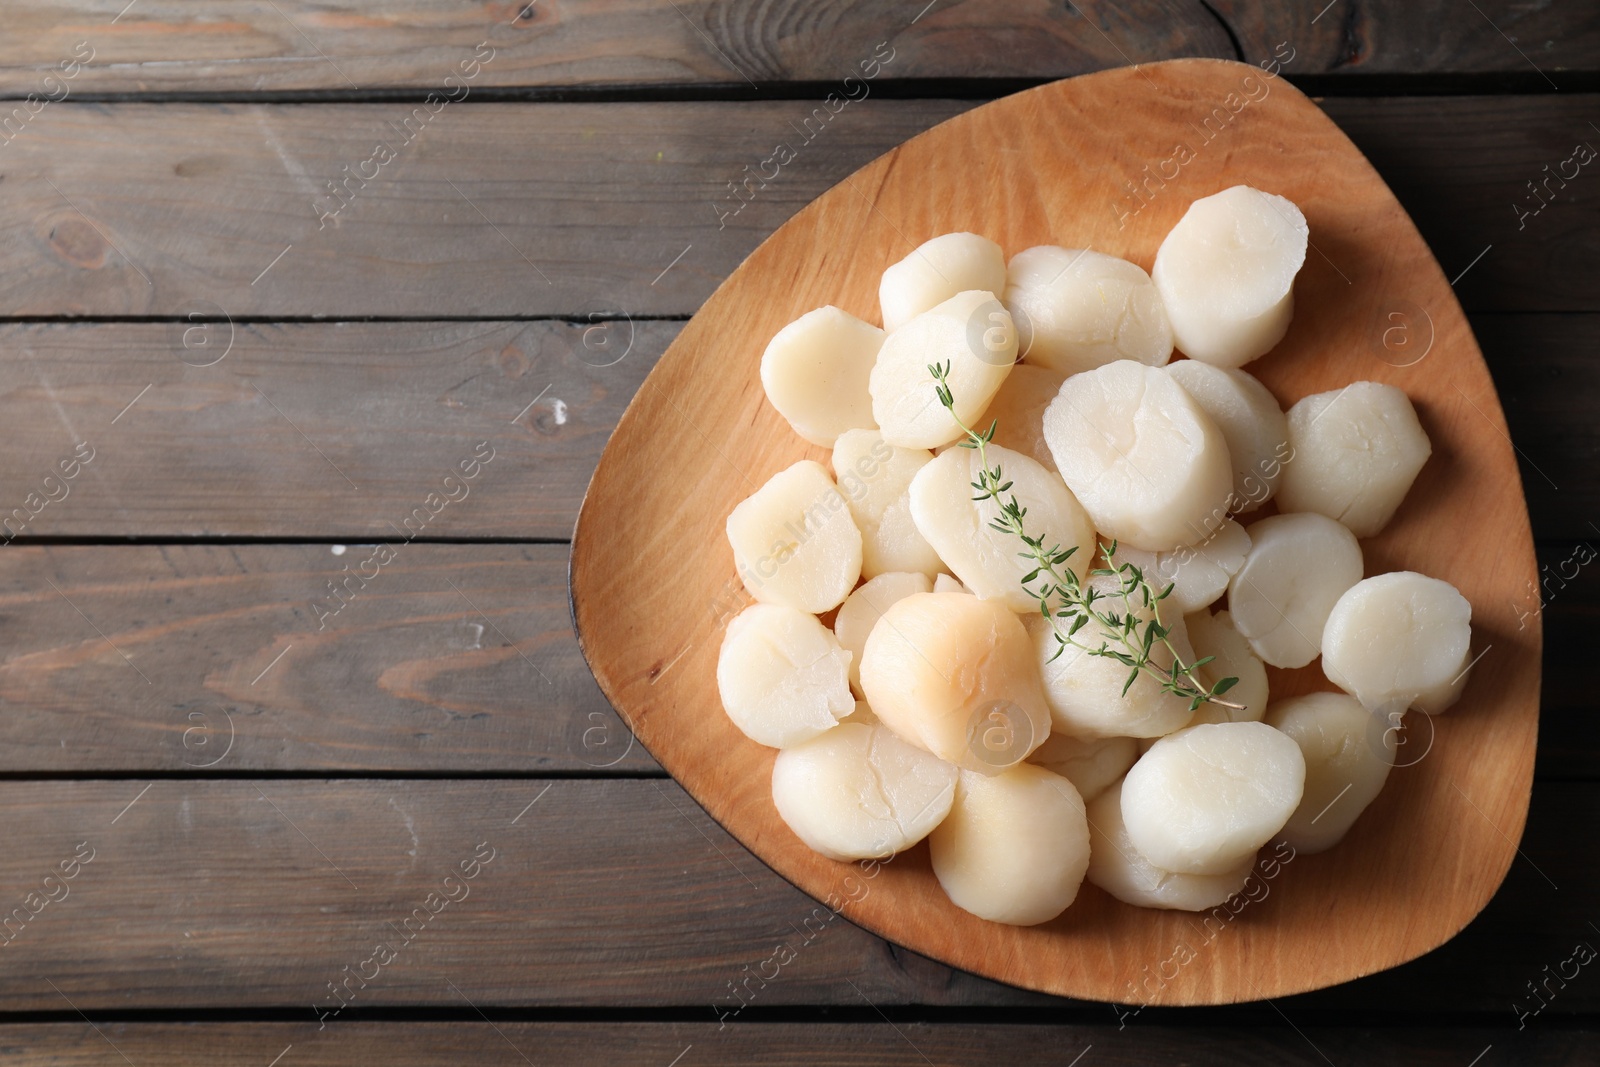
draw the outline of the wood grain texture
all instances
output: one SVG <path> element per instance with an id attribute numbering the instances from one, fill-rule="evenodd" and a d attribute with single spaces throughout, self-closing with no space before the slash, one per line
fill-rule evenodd
<path id="1" fill-rule="evenodd" d="M 476 317 L 626 313 L 635 317 L 690 314 L 755 245 L 800 208 L 870 159 L 972 104 L 952 101 L 865 99 L 832 114 L 819 95 L 815 101 L 646 104 L 458 104 L 414 120 L 411 144 L 393 128 L 413 115 L 415 105 L 50 105 L 0 151 L 0 316 L 221 314 L 266 317 Z M 1452 279 L 1491 243 L 1495 247 L 1461 281 L 1468 310 L 1600 310 L 1600 297 L 1587 281 L 1600 267 L 1600 181 L 1581 176 L 1519 231 L 1514 206 L 1530 195 L 1524 185 L 1568 158 L 1578 140 L 1600 141 L 1587 124 L 1600 97 L 1562 93 L 1559 97 L 1346 99 L 1324 101 L 1325 110 L 1349 132 L 1411 211 Z M 1173 146 L 1144 145 L 1126 175 L 1104 175 L 1080 209 L 1092 217 L 1111 216 L 1145 165 L 1158 166 Z M 1191 167 L 1160 192 L 1164 201 L 1195 198 Z M 775 148 L 782 142 L 797 154 L 771 178 Z M 369 163 L 380 138 L 398 154 L 386 164 Z M 1230 123 L 1212 150 L 1226 154 L 1240 127 Z M 1194 100 L 1194 123 L 1223 101 Z M 327 183 L 348 180 L 345 200 L 335 199 Z"/>
<path id="2" fill-rule="evenodd" d="M 325 584 L 372 555 L 359 545 L 336 558 L 325 545 L 6 547 L 0 554 L 0 685 L 0 773 L 157 772 L 208 775 L 272 772 L 642 773 L 658 767 L 614 716 L 576 649 L 566 599 L 567 551 L 564 546 L 415 544 L 386 567 L 319 631 L 314 599 L 333 607 Z M 1540 550 L 1543 602 L 1529 594 L 1516 609 L 1544 622 L 1546 646 L 1538 772 L 1542 778 L 1600 781 L 1600 730 L 1594 722 L 1584 648 L 1600 614 L 1600 578 L 1581 542 L 1544 545 Z M 151 681 L 147 685 L 117 652 L 120 648 Z"/>
<path id="3" fill-rule="evenodd" d="M 1211 6 L 1236 34 L 1246 59 L 1254 62 L 1271 56 L 1285 42 L 1295 51 L 1290 73 L 1333 73 L 1356 76 L 1374 73 L 1515 73 L 1532 75 L 1594 69 L 1600 49 L 1600 13 L 1592 8 L 1517 3 L 1512 0 L 1481 1 L 1465 9 L 1443 3 L 1389 3 L 1340 0 L 1335 4 L 1288 5 L 1255 3 L 1250 0 L 1214 0 Z"/>
<path id="4" fill-rule="evenodd" d="M 324 3 L 290 0 L 261 7 L 165 0 L 145 0 L 112 27 L 116 2 L 27 4 L 12 0 L 0 6 L 0 21 L 13 31 L 0 49 L 0 91 L 23 94 L 83 40 L 93 43 L 94 59 L 71 83 L 79 92 L 325 90 L 407 87 L 435 89 L 486 40 L 494 50 L 472 87 L 629 85 L 678 86 L 841 80 L 881 42 L 893 42 L 882 78 L 1057 77 L 1156 58 L 1234 54 L 1226 31 L 1198 0 L 1146 0 L 1117 4 L 1089 2 L 1067 10 L 1035 0 L 940 3 L 918 17 L 920 5 L 885 3 L 687 0 L 672 6 L 625 0 L 566 5 L 495 0 L 387 5 L 381 15 L 349 0 Z"/>
<path id="5" fill-rule="evenodd" d="M 1381 173 L 1424 234 L 1464 306 L 1473 311 L 1596 310 L 1594 278 L 1600 271 L 1600 193 L 1600 132 L 1592 122 L 1600 97 L 1554 94 L 1516 98 L 1468 97 L 1451 100 L 1408 98 L 1323 101 L 1327 111 Z M 1470 130 L 1470 154 L 1456 154 L 1466 145 L 1460 136 Z"/>
<path id="6" fill-rule="evenodd" d="M 374 546 L 297 545 L 56 547 L 6 547 L 0 554 L 0 771 L 57 773 L 143 770 L 211 775 L 258 771 L 362 770 L 635 773 L 656 768 L 602 699 L 576 648 L 567 608 L 566 546 L 404 544 L 396 538 L 394 560 L 380 567 Z"/>
<path id="7" fill-rule="evenodd" d="M 1293 53 L 1293 73 L 1473 73 L 1596 70 L 1600 21 L 1588 7 L 1485 1 L 1471 19 L 1441 0 L 1411 4 L 1273 5 L 1219 1 L 1214 14 L 1194 0 L 1143 0 L 1115 5 L 1094 0 L 1068 6 L 979 0 L 940 3 L 919 16 L 920 4 L 691 0 L 668 6 L 625 0 L 566 6 L 479 0 L 442 5 L 410 1 L 376 13 L 348 0 L 316 4 L 295 0 L 260 7 L 179 0 L 144 0 L 119 19 L 122 0 L 0 4 L 0 20 L 11 30 L 0 49 L 0 92 L 16 96 L 39 91 L 40 78 L 87 40 L 95 58 L 71 84 L 77 92 L 360 90 L 394 87 L 435 88 L 486 39 L 496 51 L 472 84 L 483 87 L 684 86 L 838 80 L 879 41 L 890 41 L 896 58 L 879 76 L 886 79 L 1059 78 L 1120 65 L 1187 56 L 1235 57 L 1230 30 L 1250 62 Z"/>
<path id="8" fill-rule="evenodd" d="M 743 736 L 720 709 L 713 675 L 723 624 L 705 609 L 738 588 L 721 520 L 770 475 L 801 458 L 827 459 L 825 450 L 804 445 L 764 399 L 754 358 L 729 366 L 729 347 L 752 350 L 800 312 L 827 302 L 872 319 L 880 271 L 934 233 L 980 231 L 1014 253 L 1048 234 L 1147 264 L 1188 200 L 1160 194 L 1121 220 L 1081 211 L 1106 173 L 1137 171 L 1150 146 L 1195 136 L 1187 123 L 1200 103 L 1234 92 L 1253 67 L 1197 59 L 1055 83 L 969 113 L 875 161 L 803 211 L 752 255 L 679 334 L 622 418 L 592 481 L 573 540 L 573 598 L 580 642 L 604 692 L 656 758 L 723 825 L 774 868 L 820 898 L 847 868 L 814 854 L 787 830 L 769 801 L 772 752 Z M 1290 197 L 1306 214 L 1315 248 L 1297 282 L 1295 324 L 1271 357 L 1251 365 L 1283 401 L 1369 378 L 1401 386 L 1419 408 L 1435 457 L 1386 531 L 1364 544 L 1368 573 L 1416 568 L 1451 582 L 1473 603 L 1476 641 L 1492 645 L 1456 713 L 1441 720 L 1428 773 L 1398 778 L 1338 851 L 1296 859 L 1276 905 L 1223 948 L 1215 971 L 1178 971 L 1148 993 L 1159 1004 L 1225 1003 L 1315 989 L 1410 960 L 1451 938 L 1484 906 L 1508 868 L 1527 807 L 1538 726 L 1539 627 L 1518 629 L 1508 602 L 1536 574 L 1533 546 L 1516 465 L 1492 382 L 1445 276 L 1377 174 L 1311 101 L 1283 85 L 1249 114 L 1225 152 L 1201 148 L 1187 165 L 1191 187 L 1211 191 L 1247 181 Z M 960 967 L 1040 990 L 1099 999 L 1123 997 L 1144 979 L 1138 964 L 1193 933 L 1190 917 L 1128 907 L 1087 886 L 1064 916 L 1022 929 L 985 922 L 953 906 L 920 860 L 887 870 L 882 891 L 863 902 L 861 922 L 899 943 Z M 1382 336 L 1394 307 L 1420 308 L 1433 324 L 1441 360 L 1393 367 Z M 1281 696 L 1328 685 L 1314 667 L 1274 675 Z M 714 445 L 660 459 L 689 425 Z M 973 183 L 968 159 L 987 160 L 987 181 Z M 1422 913 L 1408 903 L 1421 896 L 1437 904 Z M 1488 817 L 1464 819 L 1474 805 Z"/>
<path id="9" fill-rule="evenodd" d="M 47 978 L 85 1012 L 267 1008 L 303 1011 L 308 1023 L 339 1004 L 326 985 L 360 969 L 382 939 L 416 935 L 365 989 L 351 980 L 347 1014 L 327 1019 L 330 1031 L 347 1023 L 356 1007 L 419 1005 L 474 1016 L 462 997 L 487 1008 L 686 1007 L 733 1026 L 787 1005 L 833 1005 L 875 1018 L 869 1007 L 938 1006 L 1005 1009 L 1078 1008 L 1078 1019 L 1116 1024 L 1112 1007 L 1058 1000 L 974 977 L 882 941 L 854 925 L 860 904 L 847 904 L 838 917 L 773 874 L 720 829 L 674 783 L 656 780 L 483 781 L 154 781 L 102 781 L 0 782 L 8 845 L 0 861 L 0 918 L 9 914 L 85 841 L 95 855 L 68 884 L 69 894 L 8 931 L 0 987 L 8 1011 L 70 1011 Z M 1514 1002 L 1532 1008 L 1526 985 L 1597 937 L 1588 925 L 1600 883 L 1589 842 L 1600 819 L 1600 797 L 1590 785 L 1542 784 L 1521 852 L 1504 888 L 1481 917 L 1445 947 L 1398 969 L 1275 1003 L 1303 1026 L 1322 1013 L 1358 1012 L 1386 1026 L 1415 1024 L 1419 1018 L 1482 1011 L 1492 1027 L 1515 1030 Z M 396 928 L 485 840 L 497 852 L 461 898 L 418 927 Z M 1600 984 L 1570 981 L 1529 1024 L 1530 1031 L 1600 1009 Z M 1188 966 L 1224 969 L 1226 942 L 1268 919 L 1250 907 Z M 1129 1030 L 1189 1018 L 1152 1009 L 1126 1020 Z M 893 864 L 865 885 L 864 905 L 883 891 Z M 1261 905 L 1302 890 L 1278 879 Z M 1136 965 L 1156 968 L 1173 950 L 1165 946 Z M 1274 1027 L 1279 1016 L 1260 1005 L 1255 1022 Z M 1464 806 L 1461 819 L 1484 819 Z"/>
<path id="10" fill-rule="evenodd" d="M 1541 538 L 1592 539 L 1600 545 L 1600 481 L 1593 473 L 1600 468 L 1600 428 L 1586 399 L 1600 396 L 1600 367 L 1592 355 L 1600 320 L 1588 315 L 1485 315 L 1473 317 L 1472 324 L 1490 365 L 1518 454 L 1533 523 Z"/>
<path id="11" fill-rule="evenodd" d="M 12 824 L 0 864 L 4 917 L 86 840 L 96 855 L 70 883 L 67 898 L 44 906 L 5 946 L 0 991 L 9 1010 L 55 1010 L 65 1006 L 44 977 L 85 1010 L 166 1006 L 187 1009 L 248 1005 L 303 1009 L 309 1021 L 347 1004 L 501 1005 L 626 1005 L 739 1003 L 729 988 L 811 918 L 817 932 L 764 1000 L 791 1004 L 854 998 L 842 974 L 878 1003 L 947 1002 L 984 994 L 991 984 L 903 955 L 818 906 L 742 852 L 674 784 L 664 781 L 154 781 L 74 782 L 0 782 L 0 806 Z M 459 868 L 485 841 L 496 854 L 471 880 Z M 375 945 L 387 941 L 396 955 L 373 976 Z M 430 892 L 459 898 L 440 909 Z M 437 913 L 405 924 L 419 906 Z"/>
<path id="12" fill-rule="evenodd" d="M 389 536 L 441 477 L 484 440 L 499 451 L 466 500 L 443 511 L 427 536 L 566 538 L 604 442 L 647 371 L 682 327 L 675 321 L 262 324 L 0 324 L 0 537 L 233 535 L 364 539 Z M 1600 369 L 1589 355 L 1600 318 L 1588 315 L 1478 315 L 1472 320 L 1503 401 L 1536 531 L 1544 538 L 1573 539 L 1600 535 L 1600 486 L 1587 474 L 1600 460 L 1600 426 L 1571 398 L 1600 391 Z M 98 449 L 63 500 L 12 515 L 80 440 Z M 234 348 L 214 367 L 184 367 L 221 351 L 231 336 Z M 124 416 L 119 411 L 147 386 L 151 387 Z"/>
<path id="13" fill-rule="evenodd" d="M 0 327 L 0 422 L 6 452 L 0 462 L 0 535 L 200 535 L 331 536 L 362 540 L 389 539 L 419 531 L 424 538 L 566 538 L 599 451 L 652 361 L 678 329 L 677 323 L 583 321 L 332 325 L 196 323 L 107 325 L 28 324 Z M 63 493 L 42 483 L 82 442 L 94 452 L 58 502 L 28 494 Z M 491 454 L 477 476 L 461 485 L 460 465 Z"/>
<path id="14" fill-rule="evenodd" d="M 1518 609 L 1543 618 L 1546 637 L 1539 773 L 1543 776 L 1576 779 L 1590 778 L 1600 767 L 1600 724 L 1595 715 L 1591 662 L 1591 642 L 1600 629 L 1600 565 L 1600 535 L 1585 541 L 1554 544 L 1541 548 L 1540 589 L 1523 597 Z"/>
<path id="15" fill-rule="evenodd" d="M 689 312 L 768 233 L 823 189 L 894 144 L 971 105 L 940 100 L 912 104 L 866 99 L 835 113 L 807 102 L 589 105 L 445 104 L 435 113 L 427 105 L 54 105 L 37 116 L 0 157 L 8 193 L 0 205 L 0 314 L 183 314 L 196 305 L 233 316 L 407 317 L 574 316 L 599 310 L 641 316 Z M 754 174 L 782 139 L 802 153 L 747 204 L 730 185 Z"/>
<path id="16" fill-rule="evenodd" d="M 446 1063 L 499 1064 L 537 1063 L 666 1065 L 682 1054 L 684 1064 L 798 1067 L 824 1062 L 841 1067 L 925 1067 L 926 1063 L 987 1067 L 1000 1055 L 1028 1062 L 1067 1063 L 1075 1052 L 1094 1047 L 1092 1063 L 1109 1067 L 1141 1067 L 1150 1063 L 1179 1062 L 1190 1067 L 1326 1067 L 1326 1060 L 1383 1067 L 1461 1067 L 1490 1043 L 1548 1067 L 1591 1065 L 1600 1039 L 1593 1029 L 1534 1030 L 1509 1041 L 1503 1030 L 1489 1027 L 1360 1029 L 1307 1025 L 1297 1031 L 1276 1018 L 1259 1027 L 1162 1025 L 1116 1030 L 1115 1026 L 946 1024 L 901 1020 L 893 1027 L 879 1023 L 774 1023 L 723 1028 L 701 1023 L 626 1023 L 420 1022 L 344 1023 L 319 1032 L 315 1024 L 257 1023 L 150 1024 L 98 1022 L 100 1034 L 85 1024 L 24 1024 L 0 1029 L 0 1042 L 15 1062 L 33 1067 L 104 1067 L 111 1043 L 137 1064 L 158 1063 L 176 1067 L 260 1067 L 288 1047 L 300 1067 L 343 1067 L 358 1063 L 408 1067 Z"/>

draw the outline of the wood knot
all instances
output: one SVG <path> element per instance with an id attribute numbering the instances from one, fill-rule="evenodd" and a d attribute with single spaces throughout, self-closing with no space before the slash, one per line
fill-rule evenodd
<path id="1" fill-rule="evenodd" d="M 75 217 L 66 217 L 55 223 L 49 233 L 49 242 L 55 253 L 67 262 L 84 269 L 97 269 L 103 267 L 110 249 L 105 240 L 93 226 Z"/>
<path id="2" fill-rule="evenodd" d="M 531 364 L 526 354 L 514 344 L 509 344 L 499 352 L 498 360 L 500 368 L 505 376 L 514 380 L 521 378 Z"/>
<path id="3" fill-rule="evenodd" d="M 568 421 L 568 405 L 560 398 L 548 398 L 535 405 L 530 422 L 532 427 L 536 432 L 548 436 L 554 436 Z"/>

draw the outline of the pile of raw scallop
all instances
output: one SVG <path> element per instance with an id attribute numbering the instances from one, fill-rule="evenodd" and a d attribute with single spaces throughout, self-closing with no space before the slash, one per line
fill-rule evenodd
<path id="1" fill-rule="evenodd" d="M 1042 245 L 1012 255 L 979 234 L 952 233 L 930 239 L 881 275 L 881 327 L 828 305 L 803 315 L 773 337 L 760 362 L 767 399 L 804 441 L 832 449 L 832 470 L 806 459 L 779 472 L 734 508 L 725 525 L 740 579 L 754 601 L 728 623 L 716 673 L 725 712 L 750 739 L 776 749 L 771 794 L 782 821 L 811 849 L 834 860 L 883 859 L 928 838 L 933 873 L 954 904 L 981 918 L 1020 926 L 1048 922 L 1074 902 L 1085 879 L 1129 905 L 1203 911 L 1240 891 L 1263 845 L 1282 840 L 1300 854 L 1333 848 L 1380 791 L 1394 762 L 1397 723 L 1408 708 L 1438 715 L 1457 701 L 1469 671 L 1470 605 L 1450 583 L 1410 571 L 1365 576 L 1361 541 L 1388 526 L 1432 450 L 1406 393 L 1370 380 L 1298 399 L 1288 408 L 1242 366 L 1269 354 L 1288 331 L 1309 229 L 1290 200 L 1240 184 L 1194 202 L 1158 247 L 1151 270 L 1098 251 Z M 981 433 L 996 427 L 986 453 L 1024 509 L 1029 534 L 1075 550 L 1063 565 L 1091 586 L 1121 581 L 1107 572 L 1131 563 L 1164 598 L 1129 606 L 1170 632 L 1150 662 L 1166 674 L 1176 654 L 1206 685 L 1237 678 L 1224 697 L 1195 703 L 1092 649 L 1102 643 L 1092 623 L 1064 647 L 1026 581 L 1033 566 L 1016 537 L 992 527 L 1000 505 L 978 493 L 980 456 L 957 419 Z M 1330 690 L 1272 701 L 1265 667 L 1301 668 L 1319 659 Z M 941 403 L 929 365 L 946 367 L 952 406 Z M 1277 513 L 1251 519 L 1270 500 Z"/>

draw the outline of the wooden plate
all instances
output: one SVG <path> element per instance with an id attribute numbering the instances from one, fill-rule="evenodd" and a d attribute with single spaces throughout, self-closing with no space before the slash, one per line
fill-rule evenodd
<path id="1" fill-rule="evenodd" d="M 1516 459 L 1488 370 L 1448 282 L 1400 204 L 1352 143 L 1301 92 L 1251 66 L 1214 60 L 1180 60 L 1056 82 L 973 110 L 919 136 L 853 174 L 781 227 L 720 286 L 661 359 L 620 421 L 588 490 L 574 537 L 570 583 L 579 640 L 602 689 L 651 753 L 730 832 L 784 877 L 862 926 L 926 956 L 1015 985 L 1069 996 L 1138 1004 L 1216 1004 L 1273 997 L 1330 985 L 1406 962 L 1448 940 L 1481 910 L 1509 870 L 1528 808 L 1536 739 L 1541 647 L 1534 552 Z M 934 234 L 967 229 L 995 238 L 1009 254 L 1039 243 L 1095 248 L 1150 267 L 1160 240 L 1194 199 L 1242 182 L 1289 197 L 1305 211 L 1314 245 L 1297 283 L 1297 314 L 1285 342 L 1251 367 L 1284 404 L 1361 379 L 1393 383 L 1412 397 L 1435 451 L 1391 526 L 1364 544 L 1368 574 L 1412 568 L 1453 582 L 1471 602 L 1478 663 L 1462 703 L 1434 723 L 1417 713 L 1385 790 L 1336 849 L 1260 870 L 1248 904 L 1214 917 L 1131 908 L 1087 884 L 1066 914 L 1044 926 L 1017 929 L 980 920 L 952 906 L 930 873 L 923 845 L 868 875 L 810 852 L 778 819 L 769 792 L 773 752 L 746 739 L 721 711 L 714 670 L 726 620 L 745 603 L 724 533 L 724 516 L 775 472 L 806 456 L 828 464 L 828 452 L 803 443 L 765 401 L 757 370 L 766 341 L 796 316 L 829 302 L 876 322 L 879 272 Z M 1316 665 L 1272 674 L 1274 697 L 1328 687 Z"/>

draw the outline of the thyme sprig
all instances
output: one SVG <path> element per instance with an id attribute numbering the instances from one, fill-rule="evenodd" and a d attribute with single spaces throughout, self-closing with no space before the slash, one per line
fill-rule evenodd
<path id="1" fill-rule="evenodd" d="M 1027 549 L 1017 554 L 1030 562 L 1033 569 L 1021 579 L 1024 590 L 1039 603 L 1041 616 L 1049 622 L 1058 645 L 1050 660 L 1060 656 L 1069 645 L 1087 654 L 1115 660 L 1130 669 L 1122 691 L 1125 695 L 1142 673 L 1154 678 L 1164 691 L 1189 701 L 1191 712 L 1206 702 L 1240 712 L 1245 706 L 1220 698 L 1239 681 L 1227 676 L 1208 688 L 1196 672 L 1215 657 L 1204 657 L 1186 665 L 1170 640 L 1171 628 L 1160 621 L 1160 603 L 1174 591 L 1172 583 L 1157 591 L 1136 564 L 1116 562 L 1117 541 L 1098 546 L 1110 566 L 1091 570 L 1088 576 L 1115 579 L 1115 590 L 1106 591 L 1084 582 L 1066 564 L 1078 547 L 1045 546 L 1044 537 L 1028 535 L 1024 522 L 1027 509 L 1020 504 L 1000 466 L 989 467 L 986 450 L 999 426 L 996 419 L 982 432 L 970 428 L 955 412 L 953 393 L 948 381 L 951 363 L 928 365 L 939 400 L 965 434 L 959 446 L 977 450 L 980 470 L 978 480 L 971 483 L 975 501 L 994 500 L 999 512 L 988 524 L 997 531 L 1015 536 Z M 1098 627 L 1099 644 L 1085 643 L 1077 636 L 1092 623 Z M 1159 644 L 1172 658 L 1166 669 L 1152 662 L 1152 653 Z"/>

